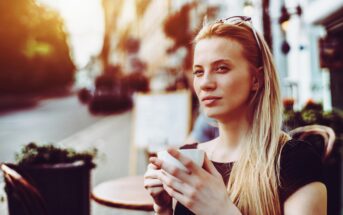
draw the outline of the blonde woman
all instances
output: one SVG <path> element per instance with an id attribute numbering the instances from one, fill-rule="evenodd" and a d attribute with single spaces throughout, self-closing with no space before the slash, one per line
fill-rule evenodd
<path id="1" fill-rule="evenodd" d="M 265 41 L 260 35 L 255 32 L 249 17 L 235 16 L 206 25 L 201 29 L 195 39 L 193 70 L 194 76 L 194 87 L 200 103 L 206 115 L 216 120 L 219 128 L 219 138 L 201 144 L 195 143 L 182 148 L 198 148 L 206 152 L 203 168 L 198 167 L 191 161 L 172 148 L 168 152 L 187 167 L 188 172 L 183 171 L 156 158 L 151 158 L 145 177 L 145 186 L 153 197 L 155 202 L 154 207 L 156 214 L 201 214 L 208 215 L 213 214 L 276 215 L 281 214 L 290 215 L 317 215 L 326 214 L 326 187 L 321 181 L 321 157 L 309 143 L 291 139 L 281 131 L 282 111 L 278 78 L 276 73 L 271 54 Z M 172 207 L 172 199 L 176 200 L 176 206 Z"/>

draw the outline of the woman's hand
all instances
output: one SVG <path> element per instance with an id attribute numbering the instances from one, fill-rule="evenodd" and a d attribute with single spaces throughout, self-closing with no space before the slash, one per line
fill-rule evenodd
<path id="1" fill-rule="evenodd" d="M 227 189 L 220 174 L 213 165 L 211 161 L 205 156 L 203 168 L 199 167 L 188 158 L 184 156 L 175 149 L 171 149 L 167 151 L 182 163 L 188 170 L 187 172 L 165 162 L 157 158 L 151 158 L 151 162 L 157 167 L 162 169 L 162 174 L 158 174 L 159 179 L 162 181 L 164 189 L 168 192 L 168 194 L 174 198 L 186 207 L 196 214 L 240 214 L 239 210 L 237 209 L 229 198 L 227 193 Z"/>
<path id="2" fill-rule="evenodd" d="M 151 163 L 150 163 L 144 176 L 144 187 L 148 190 L 154 201 L 154 211 L 158 213 L 159 214 L 171 214 L 172 212 L 172 199 L 168 194 L 163 188 L 163 186 L 162 182 L 158 179 L 160 174 L 162 174 L 161 169 L 157 166 Z"/>

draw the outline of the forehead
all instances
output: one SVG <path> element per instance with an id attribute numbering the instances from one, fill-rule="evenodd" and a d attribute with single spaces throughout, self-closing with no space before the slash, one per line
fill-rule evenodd
<path id="1" fill-rule="evenodd" d="M 209 63 L 223 58 L 232 60 L 234 62 L 243 58 L 242 50 L 242 46 L 236 41 L 228 38 L 212 37 L 210 38 L 202 39 L 195 45 L 194 54 L 194 65 L 198 64 L 200 65 L 209 62 Z"/>

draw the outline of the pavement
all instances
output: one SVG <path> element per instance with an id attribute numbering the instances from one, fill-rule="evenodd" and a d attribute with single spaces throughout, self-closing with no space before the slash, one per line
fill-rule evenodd
<path id="1" fill-rule="evenodd" d="M 97 118 L 91 125 L 71 134 L 56 143 L 59 145 L 72 147 L 78 150 L 86 149 L 90 147 L 95 147 L 98 149 L 99 155 L 96 160 L 97 167 L 92 172 L 92 178 L 91 185 L 92 187 L 104 181 L 122 177 L 129 175 L 129 161 L 132 154 L 130 154 L 132 123 L 132 111 L 128 111 L 116 115 L 112 115 L 101 118 Z M 130 215 L 149 215 L 154 213 L 130 210 L 111 208 L 99 204 L 91 200 L 91 215 L 121 215 L 125 214 Z M 143 151 L 138 151 L 136 167 L 137 167 L 136 174 L 143 174 L 147 165 L 146 158 Z M 6 196 L 3 189 L 0 189 L 0 214 L 7 215 L 7 207 Z M 3 187 L 3 182 L 0 181 L 0 187 Z M 72 115 L 68 116 L 72 119 Z M 67 124 L 65 128 L 69 128 Z"/>
<path id="2" fill-rule="evenodd" d="M 118 178 L 130 175 L 129 159 L 132 154 L 130 150 L 132 137 L 131 136 L 132 117 L 133 115 L 131 111 L 129 111 L 121 114 L 107 117 L 87 128 L 58 143 L 64 146 L 72 146 L 77 149 L 86 149 L 92 147 L 98 148 L 99 156 L 96 161 L 97 165 L 96 169 L 92 173 L 92 187 L 104 181 Z M 93 201 L 91 210 L 93 215 L 125 215 L 123 214 L 132 215 L 148 215 L 153 213 L 130 210 L 110 208 L 106 206 L 103 206 Z M 137 155 L 136 174 L 144 174 L 146 166 L 147 165 L 145 156 L 143 151 L 138 150 Z"/>

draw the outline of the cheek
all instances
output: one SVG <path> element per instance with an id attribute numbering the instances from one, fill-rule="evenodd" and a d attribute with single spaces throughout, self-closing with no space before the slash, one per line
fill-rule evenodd
<path id="1" fill-rule="evenodd" d="M 195 92 L 197 96 L 198 98 L 199 96 L 200 90 L 200 86 L 197 79 L 195 78 L 193 78 L 193 87 Z"/>
<path id="2" fill-rule="evenodd" d="M 225 81 L 226 80 L 223 80 L 223 84 L 226 86 L 224 88 L 226 95 L 230 97 L 238 102 L 243 102 L 248 99 L 248 98 L 250 94 L 250 82 L 248 78 L 244 77 L 240 77 L 240 78 L 233 80 L 233 79 Z"/>

